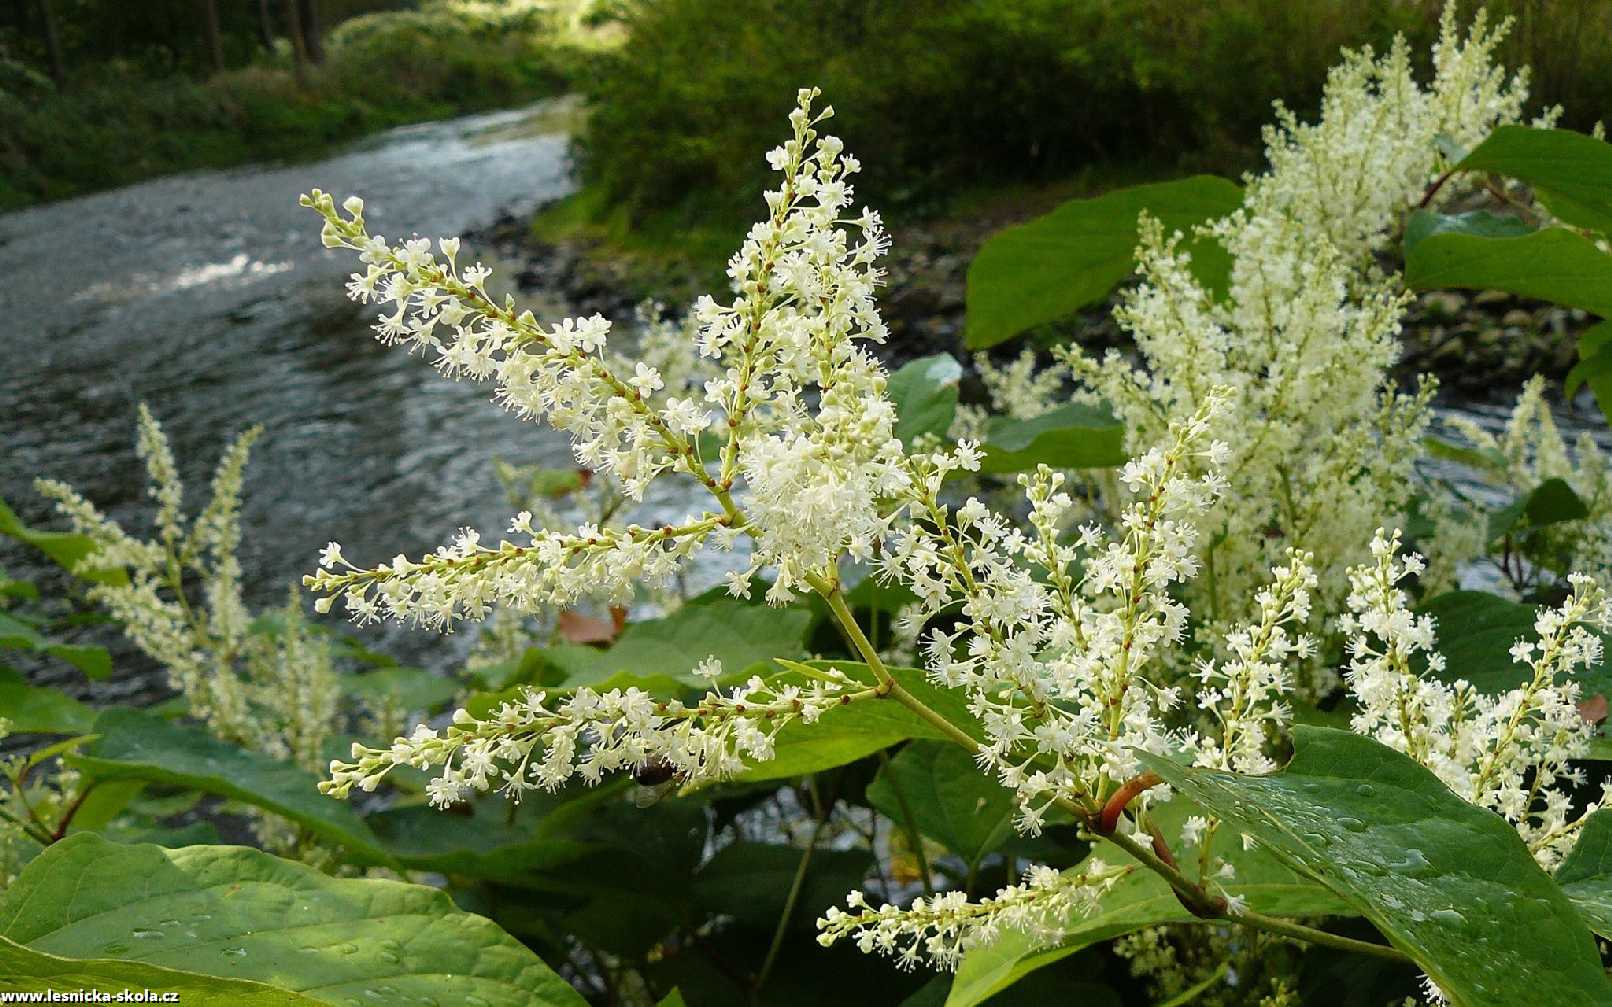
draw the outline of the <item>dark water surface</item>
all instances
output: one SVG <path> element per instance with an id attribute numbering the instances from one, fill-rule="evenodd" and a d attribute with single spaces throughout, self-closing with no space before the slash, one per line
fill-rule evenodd
<path id="1" fill-rule="evenodd" d="M 143 399 L 165 424 L 187 485 L 190 512 L 203 504 L 212 467 L 228 436 L 257 422 L 266 427 L 247 473 L 241 557 L 253 606 L 278 605 L 288 585 L 313 567 L 319 547 L 336 537 L 356 563 L 432 548 L 466 523 L 495 538 L 509 516 L 491 461 L 568 464 L 564 439 L 489 404 L 487 388 L 444 380 L 419 359 L 377 344 L 367 331 L 372 310 L 346 302 L 341 289 L 353 257 L 320 247 L 316 215 L 296 205 L 297 195 L 316 185 L 336 195 L 362 193 L 373 232 L 451 235 L 566 194 L 572 186 L 565 152 L 571 107 L 563 100 L 529 108 L 399 129 L 324 162 L 177 176 L 0 217 L 0 492 L 28 523 L 60 528 L 30 484 L 38 474 L 66 480 L 133 531 L 146 533 L 151 512 L 132 440 L 135 405 Z M 461 652 L 467 640 L 395 628 L 367 633 L 372 642 L 410 660 L 435 662 Z M 15 576 L 50 576 L 34 555 L 0 540 L 0 567 Z"/>

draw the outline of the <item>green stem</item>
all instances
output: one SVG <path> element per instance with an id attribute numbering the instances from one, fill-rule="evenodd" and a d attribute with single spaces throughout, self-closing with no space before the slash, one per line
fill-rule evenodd
<path id="1" fill-rule="evenodd" d="M 893 777 L 887 774 L 880 774 L 890 785 L 902 816 L 903 831 L 907 834 L 909 844 L 914 852 L 922 880 L 925 896 L 933 896 L 934 892 L 930 867 L 928 863 L 921 836 L 917 828 L 915 817 L 903 792 Z M 890 761 L 887 752 L 880 751 L 881 766 L 888 767 Z"/>
<path id="2" fill-rule="evenodd" d="M 752 1002 L 760 1002 L 756 999 L 765 984 L 780 952 L 791 918 L 803 887 L 804 879 L 816 848 L 819 837 L 829 818 L 830 806 L 819 817 L 799 862 L 769 948 L 760 970 L 756 977 L 752 991 Z"/>
<path id="3" fill-rule="evenodd" d="M 1280 918 L 1269 916 L 1250 909 L 1228 919 L 1246 926 L 1308 943 L 1322 945 L 1348 952 L 1364 954 L 1402 963 L 1411 963 L 1411 959 L 1399 950 L 1390 946 L 1355 939 L 1331 933 Z"/>

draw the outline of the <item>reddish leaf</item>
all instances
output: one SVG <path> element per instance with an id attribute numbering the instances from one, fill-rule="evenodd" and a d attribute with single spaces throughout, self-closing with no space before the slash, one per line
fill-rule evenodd
<path id="1" fill-rule="evenodd" d="M 559 615 L 557 625 L 559 636 L 567 642 L 575 644 L 607 644 L 614 640 L 624 620 L 619 622 L 614 617 L 609 622 L 583 614 L 574 610 L 568 610 Z"/>
<path id="2" fill-rule="evenodd" d="M 1580 702 L 1578 706 L 1578 712 L 1583 719 L 1592 723 L 1598 723 L 1608 717 L 1609 705 L 1607 697 L 1603 694 L 1597 694 Z"/>

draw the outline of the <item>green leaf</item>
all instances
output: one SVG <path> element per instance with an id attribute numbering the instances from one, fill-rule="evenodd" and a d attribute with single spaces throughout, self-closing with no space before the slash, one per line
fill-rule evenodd
<path id="1" fill-rule="evenodd" d="M 919 436 L 929 434 L 944 437 L 952 424 L 958 400 L 958 385 L 962 372 L 961 365 L 949 354 L 942 353 L 910 361 L 889 376 L 887 392 L 897 411 L 895 434 L 909 448 Z"/>
<path id="2" fill-rule="evenodd" d="M 1496 449 L 1480 449 L 1452 442 L 1433 436 L 1426 436 L 1422 443 L 1428 454 L 1433 457 L 1458 463 L 1483 471 L 1503 471 L 1507 464 L 1503 455 Z"/>
<path id="3" fill-rule="evenodd" d="M 1579 840 L 1555 871 L 1555 879 L 1594 932 L 1605 938 L 1612 939 L 1612 810 L 1604 808 L 1593 813 L 1584 823 Z"/>
<path id="4" fill-rule="evenodd" d="M 675 929 L 694 918 L 694 877 L 710 838 L 706 806 L 698 801 L 670 798 L 644 809 L 619 798 L 614 800 L 602 802 L 589 814 L 576 816 L 564 831 L 566 837 L 587 848 L 582 856 L 557 868 L 527 874 L 516 882 L 524 892 L 543 892 L 567 897 L 551 928 L 616 954 L 638 959 Z"/>
<path id="5" fill-rule="evenodd" d="M 687 1007 L 686 1003 L 680 991 L 675 988 L 657 1003 L 657 1007 Z"/>
<path id="6" fill-rule="evenodd" d="M 1603 320 L 1581 334 L 1577 348 L 1579 361 L 1569 372 L 1564 381 L 1564 399 L 1571 399 L 1583 383 L 1589 384 L 1604 417 L 1612 417 L 1612 350 L 1607 349 L 1612 342 L 1612 322 Z"/>
<path id="7" fill-rule="evenodd" d="M 494 879 L 517 879 L 532 872 L 559 868 L 594 850 L 594 845 L 574 835 L 582 823 L 608 801 L 619 801 L 629 784 L 624 779 L 574 792 L 528 794 L 514 809 L 505 799 L 488 796 L 448 811 L 418 805 L 381 811 L 367 816 L 365 820 L 394 863 L 410 868 L 469 878 Z"/>
<path id="8" fill-rule="evenodd" d="M 360 699 L 372 710 L 381 710 L 389 703 L 406 712 L 435 712 L 453 701 L 461 688 L 455 680 L 418 668 L 397 666 L 380 668 L 360 674 L 347 676 L 342 679 L 343 690 L 350 696 Z"/>
<path id="9" fill-rule="evenodd" d="M 785 726 L 776 737 L 774 759 L 753 765 L 734 780 L 748 782 L 801 776 L 853 762 L 899 742 L 914 739 L 946 740 L 947 736 L 934 725 L 891 698 L 869 698 L 828 710 L 811 726 L 797 721 Z M 976 739 L 984 734 L 959 691 L 933 686 L 921 669 L 891 668 L 891 675 L 909 692 Z M 805 663 L 820 670 L 834 667 L 871 686 L 876 679 L 864 663 L 814 661 Z M 806 681 L 799 673 L 780 673 L 785 680 Z"/>
<path id="10" fill-rule="evenodd" d="M 31 624 L 0 610 L 0 647 L 46 653 L 72 664 L 92 680 L 104 679 L 111 674 L 111 659 L 107 649 L 98 646 L 65 644 L 44 636 Z"/>
<path id="11" fill-rule="evenodd" d="M 9 669 L 0 668 L 0 716 L 12 723 L 13 730 L 20 733 L 61 734 L 83 734 L 91 731 L 96 717 L 95 711 L 57 689 L 29 685 L 20 674 Z"/>
<path id="12" fill-rule="evenodd" d="M 691 673 L 698 663 L 711 656 L 720 660 L 726 673 L 735 675 L 777 657 L 794 658 L 803 654 L 803 639 L 812 617 L 805 608 L 775 609 L 726 598 L 699 605 L 685 605 L 664 618 L 629 624 L 609 650 L 567 644 L 544 649 L 544 659 L 563 674 L 565 687 L 594 686 L 622 673 L 637 677 L 666 676 L 688 685 L 703 686 L 706 682 Z"/>
<path id="13" fill-rule="evenodd" d="M 1210 809 L 1233 829 L 1245 832 L 1293 867 L 1330 888 L 1358 910 L 1435 980 L 1454 1005 L 1507 1003 L 1604 1004 L 1612 996 L 1593 937 L 1564 893 L 1539 867 L 1513 828 L 1497 815 L 1461 800 L 1428 770 L 1374 740 L 1347 732 L 1299 726 L 1294 729 L 1295 757 L 1282 773 L 1253 777 L 1190 768 L 1141 752 L 1138 758 L 1189 799 Z"/>
<path id="14" fill-rule="evenodd" d="M 69 958 L 37 952 L 0 936 L 0 987 L 8 992 L 37 993 L 90 989 L 115 995 L 124 990 L 155 990 L 178 995 L 184 1004 L 207 1007 L 316 1007 L 326 1002 L 256 982 L 205 975 L 142 963 L 99 958 Z"/>
<path id="15" fill-rule="evenodd" d="M 1124 449 L 1124 428 L 1120 421 L 1104 410 L 1077 403 L 1071 403 L 1029 420 L 1014 420 L 1004 416 L 992 417 L 987 426 L 980 472 L 996 474 L 1029 471 L 1044 463 L 1056 469 L 1095 468 L 1112 467 L 1124 464 L 1128 457 Z"/>
<path id="16" fill-rule="evenodd" d="M 101 736 L 69 761 L 96 779 L 115 780 L 135 779 L 196 789 L 247 803 L 282 816 L 328 842 L 348 848 L 382 864 L 392 862 L 368 826 L 350 804 L 319 795 L 316 777 L 295 766 L 218 741 L 201 729 L 167 721 L 142 711 L 114 708 L 101 714 L 93 728 Z"/>
<path id="17" fill-rule="evenodd" d="M 497 1005 L 583 1005 L 584 1000 L 534 954 L 485 918 L 463 912 L 440 890 L 385 880 L 331 878 L 309 867 L 246 848 L 206 846 L 169 850 L 153 845 L 122 846 L 88 833 L 67 837 L 36 858 L 0 898 L 0 934 L 39 953 L 80 958 L 115 956 L 121 960 L 269 984 L 329 1003 L 345 1003 L 349 997 L 392 1003 L 419 1002 L 427 998 Z"/>
<path id="18" fill-rule="evenodd" d="M 1406 248 L 1405 283 L 1415 291 L 1453 288 L 1502 291 L 1582 309 L 1602 317 L 1612 316 L 1612 257 L 1600 251 L 1589 239 L 1561 227 L 1548 227 L 1520 237 L 1495 238 L 1456 233 L 1436 233 Z"/>
<path id="19" fill-rule="evenodd" d="M 1531 529 L 1585 518 L 1589 516 L 1588 508 L 1574 490 L 1559 477 L 1546 480 L 1527 494 L 1506 507 L 1489 514 L 1488 535 L 1491 542 L 1496 542 L 1520 528 Z"/>
<path id="20" fill-rule="evenodd" d="M 1071 917 L 1064 926 L 1061 940 L 1051 945 L 1040 945 L 1022 933 L 1006 932 L 994 943 L 965 954 L 945 1007 L 974 1007 L 1028 975 L 1091 946 L 1151 925 L 1193 920 L 1161 877 L 1139 865 L 1102 898 L 1096 913 Z M 1266 913 L 1289 916 L 1353 915 L 1351 907 L 1322 886 L 1301 876 L 1262 849 L 1245 850 L 1236 831 L 1220 828 L 1213 839 L 1213 853 L 1236 867 L 1236 875 L 1225 884 L 1228 891 L 1246 898 L 1250 906 Z M 1178 796 L 1148 812 L 1167 836 L 1176 836 L 1187 816 L 1203 813 L 1201 808 Z M 1099 847 L 1093 855 L 1111 865 L 1128 862 L 1129 856 L 1113 847 Z"/>
<path id="21" fill-rule="evenodd" d="M 1537 198 L 1559 219 L 1573 225 L 1605 233 L 1612 233 L 1612 146 L 1593 137 L 1566 129 L 1541 129 L 1522 126 L 1500 126 L 1456 166 L 1462 170 L 1485 171 L 1508 176 L 1530 184 Z"/>
<path id="22" fill-rule="evenodd" d="M 1437 626 L 1437 650 L 1445 657 L 1445 668 L 1439 677 L 1449 683 L 1459 678 L 1469 681 L 1480 693 L 1493 696 L 1520 686 L 1531 678 L 1531 670 L 1514 662 L 1509 652 L 1512 645 L 1520 638 L 1538 639 L 1534 629 L 1537 608 L 1481 592 L 1457 591 L 1441 594 L 1423 604 L 1417 611 L 1434 616 Z M 1600 693 L 1612 697 L 1612 672 L 1604 660 L 1574 675 L 1586 697 Z"/>
<path id="23" fill-rule="evenodd" d="M 78 568 L 79 562 L 98 548 L 88 536 L 72 533 L 35 530 L 25 525 L 1 496 L 0 498 L 0 534 L 37 548 L 60 566 L 82 579 L 111 584 L 127 584 L 127 573 L 122 570 L 94 570 Z"/>
<path id="24" fill-rule="evenodd" d="M 1144 211 L 1161 221 L 1167 234 L 1234 212 L 1242 203 L 1242 189 L 1224 178 L 1203 175 L 1121 189 L 1093 199 L 1074 200 L 1041 217 L 990 236 L 970 265 L 967 280 L 966 346 L 976 349 L 991 347 L 1025 331 L 1069 315 L 1100 300 L 1134 270 L 1139 215 Z M 1230 257 L 1213 240 L 1196 240 L 1186 244 L 1194 259 L 1195 272 L 1212 288 L 1225 286 Z"/>
<path id="25" fill-rule="evenodd" d="M 1449 215 L 1426 210 L 1416 210 L 1407 221 L 1403 240 L 1406 253 L 1427 238 L 1440 234 L 1454 234 L 1485 238 L 1504 238 L 1521 237 L 1537 229 L 1515 215 L 1497 214 L 1481 210 Z"/>
<path id="26" fill-rule="evenodd" d="M 972 867 L 1013 835 L 1014 802 L 1009 791 L 978 769 L 971 755 L 958 744 L 935 741 L 914 741 L 883 766 L 866 791 L 871 805 L 897 823 L 906 823 L 904 806 L 911 811 L 918 832 L 943 844 Z"/>
<path id="27" fill-rule="evenodd" d="M 739 924 L 769 931 L 776 926 L 805 850 L 792 845 L 740 842 L 725 847 L 701 868 L 695 880 L 696 899 L 705 911 L 730 917 Z M 810 927 L 828 906 L 842 904 L 848 891 L 860 889 L 875 863 L 871 851 L 819 849 L 812 855 L 790 922 L 792 928 Z"/>

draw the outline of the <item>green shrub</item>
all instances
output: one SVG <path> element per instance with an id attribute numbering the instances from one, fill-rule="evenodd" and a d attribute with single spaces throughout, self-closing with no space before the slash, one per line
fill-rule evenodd
<path id="1" fill-rule="evenodd" d="M 637 0 L 621 14 L 629 36 L 623 46 L 599 62 L 582 83 L 591 107 L 590 128 L 578 144 L 586 184 L 635 228 L 664 231 L 722 219 L 738 227 L 744 208 L 759 195 L 753 151 L 764 148 L 771 123 L 802 81 L 816 83 L 839 111 L 832 128 L 865 157 L 862 192 L 897 211 L 924 211 L 965 188 L 1070 174 L 1094 162 L 1147 163 L 1233 174 L 1255 167 L 1272 97 L 1309 116 L 1315 112 L 1326 74 L 1342 47 L 1386 47 L 1399 32 L 1417 53 L 1428 50 L 1442 4 L 1425 0 L 1240 0 L 1195 4 L 1163 0 L 920 0 L 914 3 L 780 0 Z M 1512 64 L 1539 64 L 1537 93 L 1543 104 L 1566 102 L 1578 112 L 1565 123 L 1585 130 L 1612 101 L 1612 71 L 1589 48 L 1612 26 L 1612 6 L 1546 4 L 1545 0 L 1495 0 L 1491 17 L 1514 15 L 1519 26 L 1502 53 Z"/>

